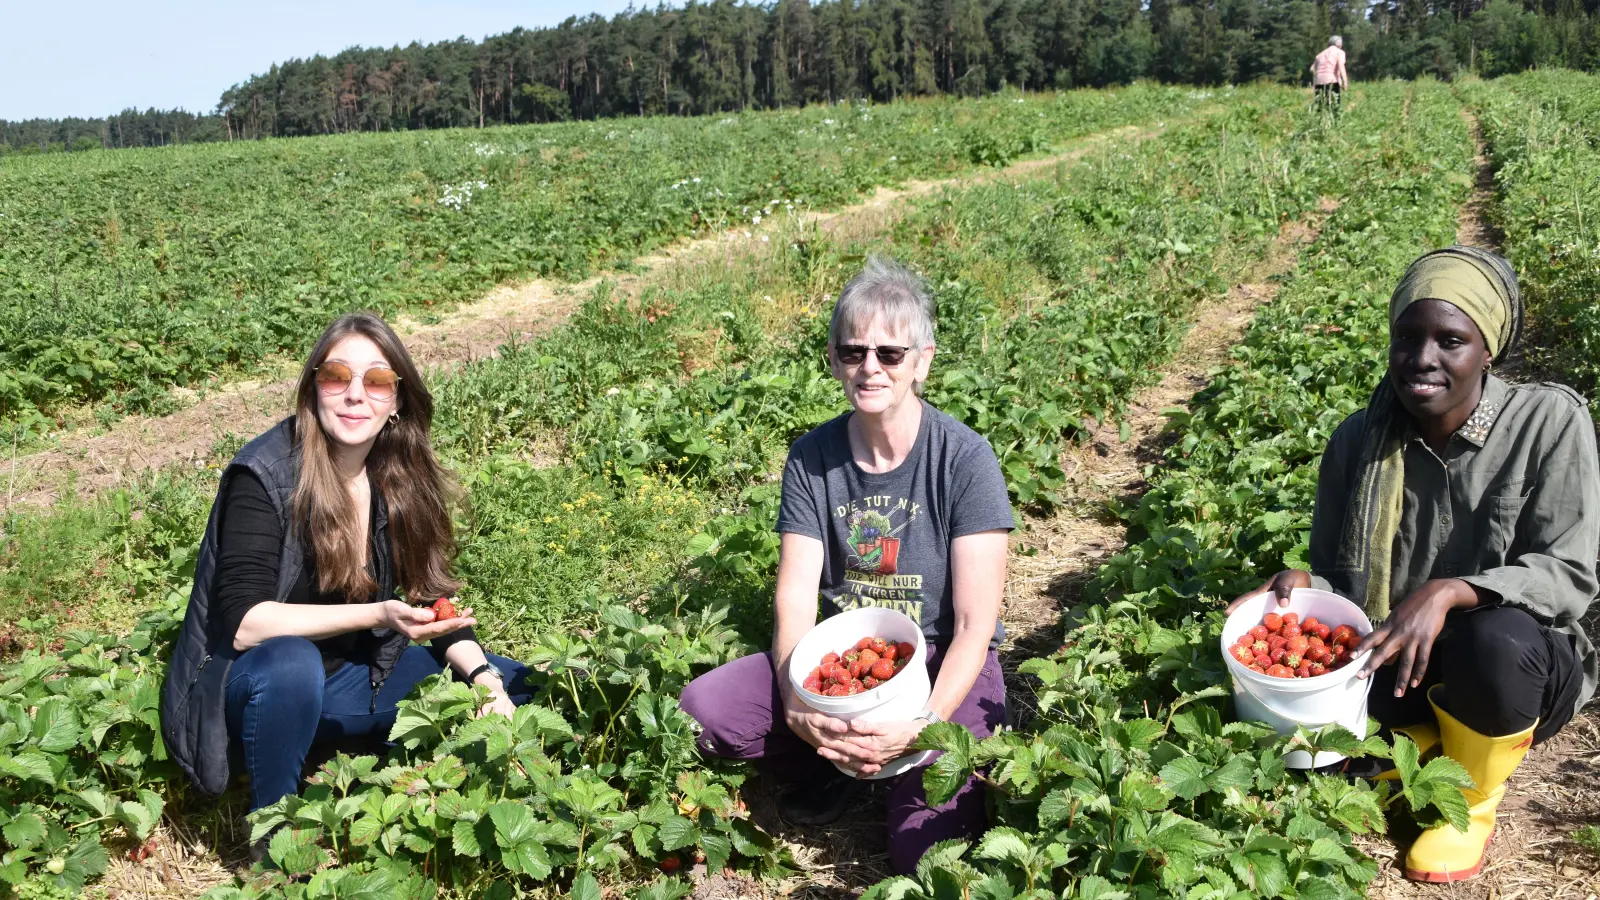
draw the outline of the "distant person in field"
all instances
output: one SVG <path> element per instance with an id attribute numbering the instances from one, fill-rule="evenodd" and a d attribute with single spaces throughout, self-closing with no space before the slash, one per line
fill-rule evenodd
<path id="1" fill-rule="evenodd" d="M 875 258 L 842 291 L 832 315 L 827 346 L 828 364 L 853 409 L 815 429 L 793 444 L 784 472 L 777 530 L 781 535 L 772 650 L 724 665 L 687 685 L 680 705 L 704 727 L 699 747 L 710 756 L 761 761 L 763 770 L 786 781 L 778 810 L 797 824 L 827 825 L 852 808 L 856 782 L 834 765 L 866 777 L 907 752 L 924 726 L 946 720 L 962 724 L 981 737 L 991 735 L 1006 718 L 1007 697 L 996 649 L 1004 634 L 998 616 L 1006 571 L 1008 535 L 1014 524 L 1005 481 L 987 440 L 919 397 L 934 357 L 934 304 L 920 278 L 896 263 Z M 866 605 L 898 608 L 919 623 L 927 642 L 932 693 L 925 709 L 909 721 L 849 724 L 812 709 L 789 683 L 790 652 L 816 624 L 820 602 L 824 618 Z M 942 807 L 927 804 L 919 767 L 894 778 L 887 803 L 890 861 L 895 872 L 910 873 L 929 846 L 941 840 L 979 837 L 987 827 L 985 795 L 974 778 Z"/>
<path id="2" fill-rule="evenodd" d="M 1425 831 L 1405 856 L 1405 876 L 1429 882 L 1460 881 L 1478 874 L 1507 780 L 1531 748 L 1555 735 L 1595 693 L 1597 655 L 1581 623 L 1597 591 L 1596 555 L 1600 544 L 1600 468 L 1588 402 L 1563 385 L 1512 385 L 1491 374 L 1491 365 L 1511 352 L 1522 330 L 1522 303 L 1514 271 L 1498 254 L 1459 245 L 1430 253 L 1412 263 L 1390 299 L 1389 367 L 1367 408 L 1349 417 L 1332 436 L 1322 459 L 1310 540 L 1311 571 L 1285 570 L 1262 586 L 1284 602 L 1295 587 L 1317 586 L 1360 603 L 1377 627 L 1355 650 L 1372 652 L 1359 675 L 1373 678 L 1368 709 L 1384 726 L 1410 736 L 1428 756 L 1441 752 L 1465 766 L 1477 786 L 1468 792 L 1472 827 L 1464 834 L 1447 825 Z"/>
<path id="3" fill-rule="evenodd" d="M 298 790 L 303 763 L 314 743 L 354 737 L 387 738 L 399 703 L 419 681 L 450 666 L 459 678 L 488 688 L 489 699 L 482 711 L 512 715 L 526 668 L 508 659 L 486 654 L 475 638 L 470 608 L 440 622 L 426 603 L 460 588 L 450 568 L 455 547 L 449 508 L 450 481 L 430 447 L 433 398 L 393 329 L 373 314 L 351 314 L 332 322 L 317 343 L 299 378 L 295 413 L 245 446 L 224 471 L 200 550 L 192 594 L 163 694 L 161 708 L 165 743 L 186 773 L 205 793 L 220 794 L 229 783 L 230 763 L 248 773 L 252 812 Z M 265 839 L 251 848 L 254 858 L 263 854 Z"/>
<path id="4" fill-rule="evenodd" d="M 1311 66 L 1314 89 L 1314 99 L 1321 105 L 1336 111 L 1340 109 L 1343 91 L 1348 88 L 1349 79 L 1346 69 L 1346 57 L 1341 36 L 1335 35 L 1330 37 L 1328 46 L 1316 56 Z"/>

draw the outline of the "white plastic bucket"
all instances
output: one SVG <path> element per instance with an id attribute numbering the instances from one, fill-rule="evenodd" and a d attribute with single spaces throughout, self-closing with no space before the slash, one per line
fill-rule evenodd
<path id="1" fill-rule="evenodd" d="M 1235 641 L 1271 612 L 1295 612 L 1302 620 L 1311 616 L 1330 626 L 1349 625 L 1364 637 L 1373 627 L 1359 607 L 1341 596 L 1316 589 L 1294 589 L 1287 608 L 1279 607 L 1271 591 L 1248 598 L 1227 619 L 1221 637 L 1223 655 L 1232 676 L 1235 705 L 1239 719 L 1264 723 L 1281 734 L 1292 734 L 1301 725 L 1311 731 L 1332 724 L 1342 725 L 1360 738 L 1365 737 L 1367 718 L 1367 694 L 1371 681 L 1356 677 L 1368 653 L 1363 653 L 1338 670 L 1310 678 L 1278 678 L 1254 672 L 1234 658 L 1229 649 Z M 1313 755 L 1300 749 L 1285 756 L 1286 767 L 1303 769 L 1327 765 L 1344 759 L 1344 755 L 1325 751 Z"/>
<path id="2" fill-rule="evenodd" d="M 842 721 L 903 721 L 913 719 L 924 710 L 931 694 L 931 684 L 927 670 L 928 650 L 919 625 L 905 614 L 889 609 L 865 607 L 838 614 L 819 623 L 797 643 L 790 656 L 789 677 L 795 693 L 814 709 Z M 891 679 L 876 688 L 849 697 L 826 697 L 804 690 L 803 680 L 828 652 L 844 653 L 864 636 L 914 644 L 915 650 L 910 662 Z M 868 779 L 878 779 L 895 776 L 927 761 L 933 751 L 924 751 L 898 757 Z"/>

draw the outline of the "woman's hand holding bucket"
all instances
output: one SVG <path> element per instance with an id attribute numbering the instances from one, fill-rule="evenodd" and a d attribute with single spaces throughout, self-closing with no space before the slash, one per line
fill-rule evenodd
<path id="1" fill-rule="evenodd" d="M 847 722 L 814 710 L 797 697 L 792 697 L 786 707 L 785 720 L 792 732 L 817 749 L 818 755 L 853 772 L 859 778 L 878 773 L 884 764 L 905 753 L 920 731 L 923 723 L 915 722 L 894 723 L 857 721 Z"/>
<path id="2" fill-rule="evenodd" d="M 1279 572 L 1257 589 L 1246 593 L 1238 597 L 1230 603 L 1225 612 L 1231 614 L 1246 601 L 1267 592 L 1275 593 L 1278 607 L 1289 606 L 1291 592 L 1297 588 L 1310 588 L 1312 584 L 1310 573 L 1303 570 L 1292 569 Z"/>
<path id="3" fill-rule="evenodd" d="M 881 771 L 884 765 L 910 752 L 913 744 L 927 723 L 921 720 L 890 722 L 872 722 L 856 720 L 848 723 L 849 728 L 844 740 L 850 747 L 854 757 L 841 763 L 856 772 L 857 777 L 868 777 Z"/>

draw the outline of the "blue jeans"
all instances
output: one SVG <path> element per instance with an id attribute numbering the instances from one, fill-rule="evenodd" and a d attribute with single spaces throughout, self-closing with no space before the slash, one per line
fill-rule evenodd
<path id="1" fill-rule="evenodd" d="M 250 781 L 250 808 L 252 812 L 298 790 L 302 768 L 312 744 L 336 739 L 378 735 L 386 738 L 395 721 L 398 705 L 418 682 L 442 670 L 428 650 L 415 644 L 406 649 L 374 699 L 367 664 L 348 662 L 326 677 L 321 654 L 312 642 L 301 637 L 281 636 L 270 639 L 236 657 L 227 684 L 227 722 L 232 750 L 241 756 Z M 512 660 L 490 654 L 486 657 L 504 673 L 508 695 L 519 705 L 530 698 L 524 681 L 529 669 Z"/>

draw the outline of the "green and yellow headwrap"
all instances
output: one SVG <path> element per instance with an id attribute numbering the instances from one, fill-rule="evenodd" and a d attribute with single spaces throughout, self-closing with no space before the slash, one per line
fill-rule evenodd
<path id="1" fill-rule="evenodd" d="M 1367 614 L 1375 623 L 1386 619 L 1390 612 L 1393 546 L 1403 509 L 1404 444 L 1410 423 L 1386 376 L 1377 387 L 1365 412 L 1357 477 L 1353 480 L 1337 564 L 1349 577 L 1351 600 L 1362 603 Z M 1390 327 L 1412 303 L 1425 299 L 1443 300 L 1461 309 L 1480 328 L 1493 359 L 1501 359 L 1515 347 L 1523 327 L 1522 301 L 1514 270 L 1503 257 L 1478 247 L 1454 246 L 1421 256 L 1408 269 L 1390 299 Z"/>
<path id="2" fill-rule="evenodd" d="M 1475 247 L 1453 246 L 1424 255 L 1410 266 L 1391 297 L 1389 319 L 1391 327 L 1411 304 L 1424 299 L 1442 300 L 1458 307 L 1477 324 L 1485 339 L 1492 358 L 1500 359 L 1519 338 L 1522 325 L 1522 302 L 1514 271 L 1502 256 Z"/>

